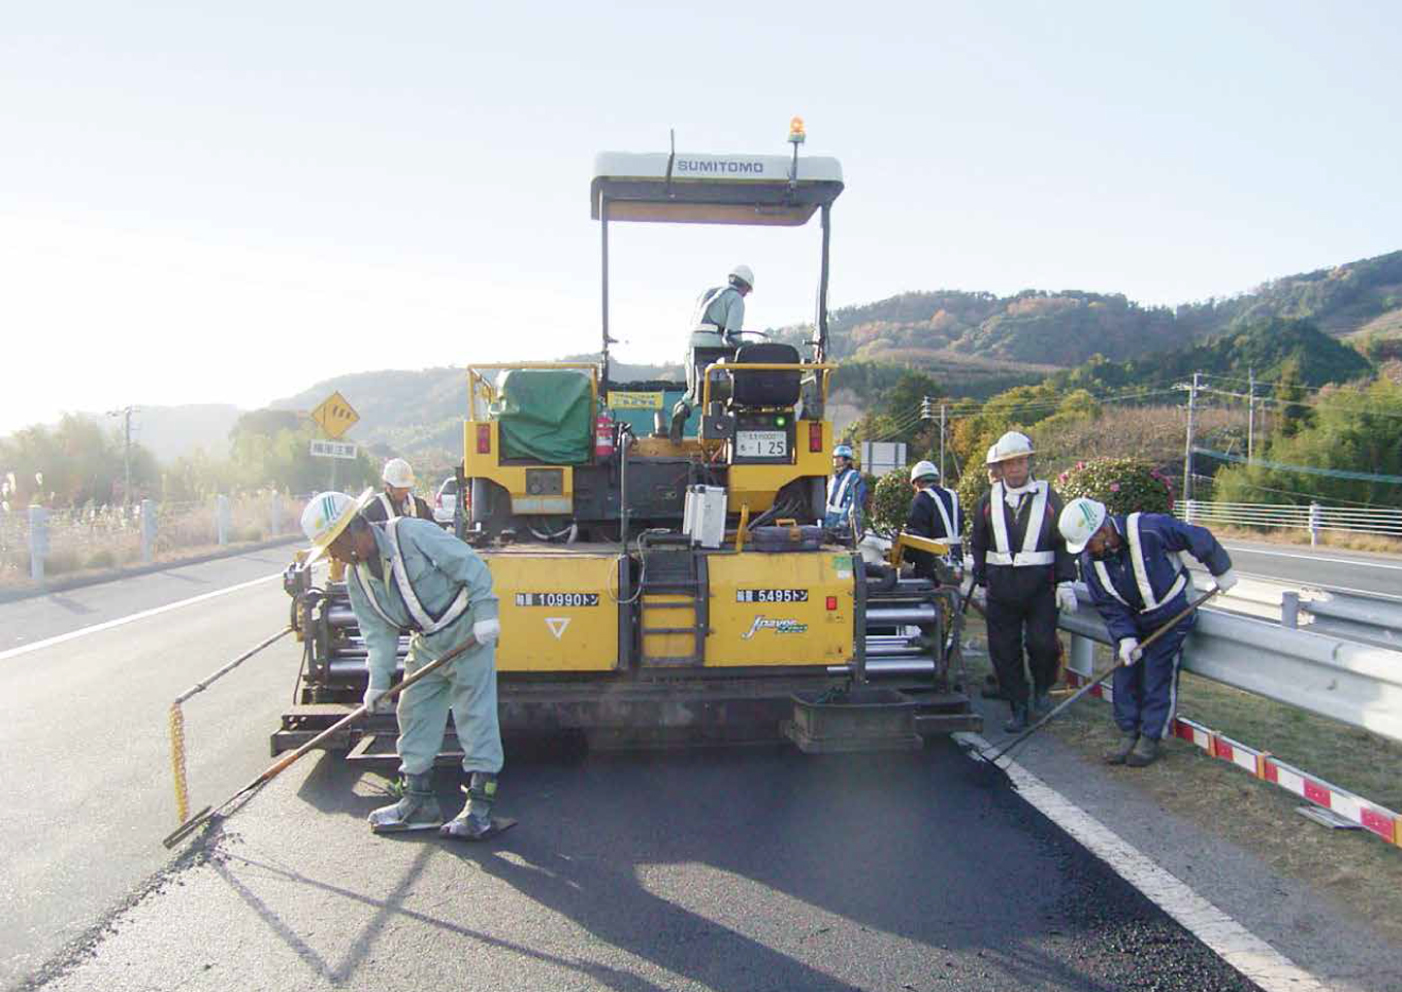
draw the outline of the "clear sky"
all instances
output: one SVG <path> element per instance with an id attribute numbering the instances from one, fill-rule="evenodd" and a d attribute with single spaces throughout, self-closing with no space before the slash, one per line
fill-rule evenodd
<path id="1" fill-rule="evenodd" d="M 71 410 L 213 401 L 253 408 L 341 372 L 555 356 L 599 347 L 599 245 L 586 191 L 597 150 L 664 151 L 672 127 L 681 151 L 782 153 L 790 115 L 806 118 L 809 153 L 839 157 L 848 185 L 834 212 L 833 305 L 868 302 L 906 290 L 952 288 L 1010 293 L 1026 287 L 1115 291 L 1152 304 L 1243 292 L 1263 280 L 1402 248 L 1402 6 L 1395 3 L 960 3 L 608 4 L 64 2 L 8 4 L 0 42 L 0 319 L 4 335 L 0 433 Z M 812 318 L 819 232 L 814 223 L 799 231 L 629 225 L 611 229 L 616 356 L 644 361 L 678 356 L 694 296 L 740 260 L 757 271 L 746 323 L 763 328 Z"/>

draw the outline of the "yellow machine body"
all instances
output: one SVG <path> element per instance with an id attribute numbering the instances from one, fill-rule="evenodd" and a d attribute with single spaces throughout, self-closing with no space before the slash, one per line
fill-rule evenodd
<path id="1" fill-rule="evenodd" d="M 853 656 L 855 603 L 852 555 L 824 550 L 815 552 L 712 554 L 707 557 L 710 601 L 710 633 L 706 643 L 706 667 L 780 667 L 847 664 Z"/>
<path id="2" fill-rule="evenodd" d="M 507 548 L 484 553 L 498 598 L 502 634 L 497 651 L 497 667 L 500 672 L 599 672 L 616 670 L 619 663 L 619 604 L 614 602 L 619 568 L 616 555 L 584 551 Z"/>

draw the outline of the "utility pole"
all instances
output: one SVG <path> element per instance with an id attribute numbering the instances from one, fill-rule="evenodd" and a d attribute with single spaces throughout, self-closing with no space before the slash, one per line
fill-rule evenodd
<path id="1" fill-rule="evenodd" d="M 946 435 L 947 413 L 947 404 L 941 402 L 940 411 L 940 471 L 941 485 L 945 484 L 945 455 Z"/>
<path id="2" fill-rule="evenodd" d="M 139 408 L 129 405 L 123 408 L 107 412 L 109 416 L 120 416 L 124 418 L 124 480 L 123 501 L 124 505 L 130 505 L 131 499 L 131 420 L 133 413 L 139 412 Z"/>
<path id="3" fill-rule="evenodd" d="M 1247 455 L 1248 465 L 1253 461 L 1254 452 L 1254 367 L 1250 367 L 1249 372 L 1248 425 L 1248 451 Z"/>
<path id="4" fill-rule="evenodd" d="M 1185 453 L 1184 481 L 1183 492 L 1185 503 L 1191 503 L 1192 497 L 1194 428 L 1196 397 L 1200 382 L 1200 373 L 1195 371 L 1189 391 Z"/>

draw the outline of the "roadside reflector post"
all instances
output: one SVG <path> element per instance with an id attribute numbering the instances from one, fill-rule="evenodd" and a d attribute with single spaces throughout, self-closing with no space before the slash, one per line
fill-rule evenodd
<path id="1" fill-rule="evenodd" d="M 155 539 L 157 526 L 155 506 L 154 502 L 150 498 L 141 500 L 139 518 L 141 557 L 143 562 L 149 563 L 153 560 Z"/>
<path id="2" fill-rule="evenodd" d="M 221 547 L 229 543 L 231 524 L 230 502 L 228 496 L 220 494 L 216 498 L 216 520 L 217 542 Z"/>
<path id="3" fill-rule="evenodd" d="M 49 553 L 48 510 L 42 506 L 32 505 L 29 509 L 29 544 L 31 571 L 31 579 L 36 582 L 43 582 L 45 577 L 45 559 Z"/>

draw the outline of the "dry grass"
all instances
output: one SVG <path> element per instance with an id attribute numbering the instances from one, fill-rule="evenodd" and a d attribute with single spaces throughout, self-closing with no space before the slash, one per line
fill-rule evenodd
<path id="1" fill-rule="evenodd" d="M 1319 542 L 1320 546 L 1359 551 L 1389 554 L 1402 554 L 1402 540 L 1379 535 L 1355 534 L 1326 531 L 1320 533 Z M 1260 530 L 1222 525 L 1210 524 L 1210 529 L 1219 539 L 1223 538 L 1298 546 L 1309 544 L 1308 531 L 1297 529 L 1287 529 L 1277 528 Z"/>
<path id="2" fill-rule="evenodd" d="M 1254 852 L 1270 867 L 1327 894 L 1392 941 L 1402 941 L 1402 850 L 1363 830 L 1331 830 L 1307 820 L 1294 812 L 1303 800 L 1185 742 L 1166 740 L 1162 760 L 1147 769 L 1105 766 L 1099 756 L 1119 738 L 1106 702 L 1087 698 L 1045 729 L 1086 759 L 1093 771 L 1142 791 L 1210 833 Z M 1279 759 L 1394 811 L 1402 811 L 1402 746 L 1327 719 L 1185 674 L 1180 689 L 1180 714 L 1247 745 L 1272 752 Z M 985 654 L 969 660 L 979 677 L 990 668 Z M 1109 663 L 1109 649 L 1097 648 L 1097 670 Z M 982 634 L 981 624 L 969 624 L 976 638 Z"/>

